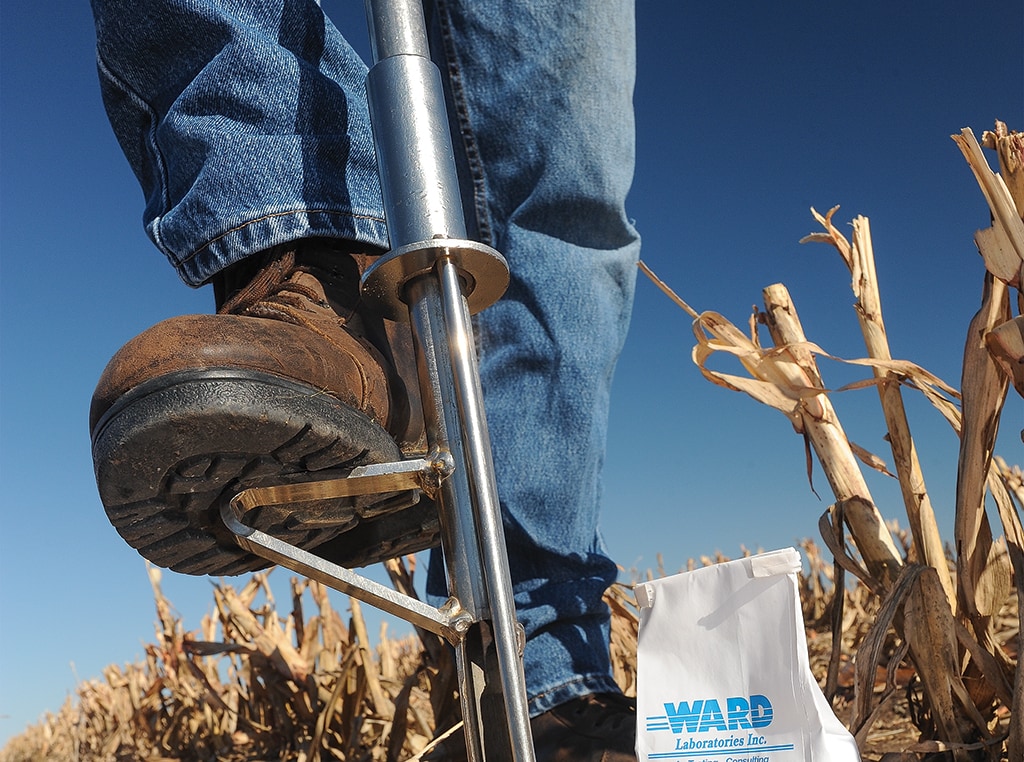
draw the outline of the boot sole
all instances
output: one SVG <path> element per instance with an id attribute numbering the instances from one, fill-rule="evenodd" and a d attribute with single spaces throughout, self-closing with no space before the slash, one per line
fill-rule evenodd
<path id="1" fill-rule="evenodd" d="M 220 508 L 242 489 L 335 478 L 356 465 L 400 460 L 400 450 L 389 434 L 369 417 L 313 387 L 268 374 L 234 369 L 202 369 L 182 371 L 153 379 L 123 395 L 97 423 L 93 432 L 93 457 L 100 496 L 109 519 L 124 540 L 151 562 L 178 572 L 197 575 L 234 575 L 265 568 L 269 562 L 242 549 L 220 519 Z M 257 508 L 246 515 L 246 523 L 296 546 L 310 550 L 334 538 L 330 560 L 346 566 L 365 565 L 404 552 L 413 552 L 437 544 L 438 528 L 432 505 L 415 504 L 419 494 L 409 492 Z"/>

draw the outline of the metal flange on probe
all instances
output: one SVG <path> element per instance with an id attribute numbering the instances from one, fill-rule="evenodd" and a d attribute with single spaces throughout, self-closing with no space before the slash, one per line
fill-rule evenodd
<path id="1" fill-rule="evenodd" d="M 399 321 L 409 321 L 407 285 L 420 276 L 434 276 L 437 262 L 449 259 L 458 271 L 460 281 L 470 314 L 475 314 L 497 301 L 506 290 L 509 282 L 509 271 L 506 261 L 498 251 L 484 244 L 464 239 L 436 238 L 409 244 L 393 249 L 376 261 L 364 274 L 361 285 L 363 298 L 369 306 L 388 318 Z"/>
<path id="2" fill-rule="evenodd" d="M 448 258 L 458 269 L 471 315 L 500 299 L 509 282 L 508 267 L 502 255 L 491 247 L 468 240 L 440 73 L 430 57 L 422 9 L 412 9 L 409 0 L 369 0 L 367 7 L 374 64 L 367 76 L 368 104 L 376 143 L 377 157 L 391 250 L 364 273 L 362 285 L 364 299 L 392 320 L 409 320 L 405 285 L 421 275 L 430 274 L 439 260 Z"/>

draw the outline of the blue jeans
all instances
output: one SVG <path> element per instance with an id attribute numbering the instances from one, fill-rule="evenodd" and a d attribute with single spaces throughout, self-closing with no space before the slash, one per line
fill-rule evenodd
<path id="1" fill-rule="evenodd" d="M 597 529 L 611 380 L 629 321 L 640 240 L 623 209 L 635 162 L 631 94 L 635 70 L 632 0 L 437 0 L 428 8 L 456 118 L 456 147 L 465 163 L 467 212 L 475 236 L 504 253 L 512 270 L 511 286 L 502 301 L 477 316 L 481 372 L 518 615 L 526 630 L 525 671 L 533 715 L 587 693 L 615 690 L 608 656 L 609 616 L 601 597 L 617 573 Z M 185 282 L 198 287 L 228 265 L 260 250 L 303 237 L 339 237 L 386 250 L 387 240 L 364 93 L 365 65 L 312 0 L 93 0 L 102 93 L 115 133 L 145 192 L 145 229 Z M 429 590 L 440 592 L 441 564 L 433 564 Z"/>

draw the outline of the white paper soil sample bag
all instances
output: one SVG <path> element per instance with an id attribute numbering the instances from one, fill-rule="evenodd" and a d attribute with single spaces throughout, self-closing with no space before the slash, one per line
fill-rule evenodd
<path id="1" fill-rule="evenodd" d="M 812 761 L 860 762 L 855 740 L 833 714 L 810 670 L 796 577 L 801 565 L 800 553 L 791 548 L 720 564 L 637 585 L 635 591 L 640 609 L 638 654 L 637 751 L 639 760 L 692 760 L 696 762 L 783 762 Z"/>

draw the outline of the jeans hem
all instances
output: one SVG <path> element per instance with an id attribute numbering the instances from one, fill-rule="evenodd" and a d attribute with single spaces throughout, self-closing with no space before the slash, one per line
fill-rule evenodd
<path id="1" fill-rule="evenodd" d="M 365 244 L 368 249 L 385 250 L 389 247 L 385 221 L 377 216 L 355 214 L 350 212 L 315 209 L 276 211 L 230 229 L 213 238 L 183 258 L 168 256 L 182 280 L 190 286 L 199 287 L 208 282 L 216 273 L 246 257 L 275 246 L 310 237 L 338 238 Z M 159 219 L 151 226 L 150 233 L 157 245 L 166 251 Z"/>
<path id="2" fill-rule="evenodd" d="M 548 711 L 560 705 L 581 697 L 601 693 L 621 693 L 621 690 L 610 676 L 606 674 L 592 674 L 576 677 L 566 682 L 555 685 L 529 697 L 528 703 L 530 716 L 535 717 Z"/>

